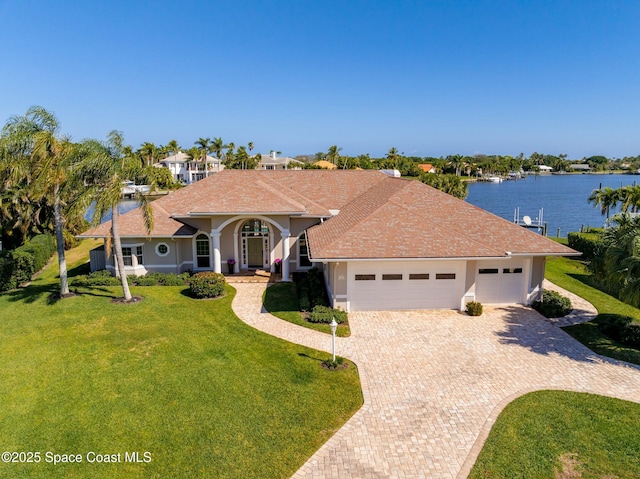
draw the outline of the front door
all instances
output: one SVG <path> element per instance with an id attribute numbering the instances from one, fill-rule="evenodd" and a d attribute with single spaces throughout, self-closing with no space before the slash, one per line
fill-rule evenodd
<path id="1" fill-rule="evenodd" d="M 247 254 L 248 264 L 249 268 L 260 268 L 264 267 L 263 246 L 263 239 L 261 236 L 256 238 L 247 238 Z"/>

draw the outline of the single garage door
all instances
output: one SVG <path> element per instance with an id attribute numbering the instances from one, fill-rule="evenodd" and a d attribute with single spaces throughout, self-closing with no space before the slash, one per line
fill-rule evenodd
<path id="1" fill-rule="evenodd" d="M 350 311 L 375 310 L 455 309 L 459 309 L 462 290 L 464 263 L 452 261 L 426 262 L 365 262 L 349 263 L 348 268 L 349 281 L 348 285 L 349 307 Z"/>
<path id="2" fill-rule="evenodd" d="M 524 263 L 513 263 L 510 261 L 487 262 L 479 261 L 476 268 L 476 300 L 485 304 L 522 303 L 524 299 L 525 284 Z"/>

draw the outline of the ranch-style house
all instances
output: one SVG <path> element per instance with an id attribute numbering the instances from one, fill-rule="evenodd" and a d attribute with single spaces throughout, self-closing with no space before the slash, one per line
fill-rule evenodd
<path id="1" fill-rule="evenodd" d="M 230 263 L 235 273 L 257 269 L 274 271 L 279 263 L 283 281 L 289 281 L 293 272 L 301 272 L 316 266 L 322 269 L 332 304 L 345 310 L 464 309 L 467 302 L 529 304 L 541 296 L 546 256 L 577 255 L 576 251 L 415 180 L 396 178 L 374 170 L 224 170 L 151 202 L 155 223 L 150 235 L 145 229 L 141 209 L 120 216 L 120 228 L 127 273 L 139 275 L 154 271 L 163 272 L 205 271 L 226 272 Z M 106 255 L 103 247 L 92 252 L 92 269 L 106 268 L 116 274 L 112 255 Z M 111 224 L 107 222 L 79 236 L 93 238 L 108 238 Z"/>

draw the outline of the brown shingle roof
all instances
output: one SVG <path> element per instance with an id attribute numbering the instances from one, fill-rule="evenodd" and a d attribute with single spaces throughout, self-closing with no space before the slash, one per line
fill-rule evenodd
<path id="1" fill-rule="evenodd" d="M 150 236 L 192 236 L 196 230 L 174 219 L 200 214 L 271 214 L 275 213 L 330 218 L 308 230 L 310 254 L 313 259 L 373 258 L 497 257 L 512 254 L 560 255 L 575 254 L 573 250 L 417 181 L 393 178 L 373 170 L 289 170 L 271 171 L 249 170 L 225 170 L 152 202 L 156 226 Z M 140 209 L 121 215 L 121 234 L 125 237 L 147 237 Z M 108 236 L 110 226 L 109 222 L 80 235 L 84 237 Z M 332 217 L 330 210 L 339 210 L 339 214 Z"/>
<path id="2" fill-rule="evenodd" d="M 308 230 L 310 254 L 313 260 L 359 258 L 424 258 L 499 257 L 514 254 L 558 255 L 575 253 L 575 251 L 442 192 L 416 181 L 391 178 L 385 178 L 384 182 L 377 185 L 344 207 L 338 215 Z"/>
<path id="3" fill-rule="evenodd" d="M 122 237 L 160 237 L 183 236 L 192 236 L 197 230 L 171 218 L 169 214 L 157 200 L 149 204 L 152 209 L 154 220 L 154 228 L 150 235 L 148 234 L 144 225 L 143 213 L 140 207 L 120 216 L 120 229 Z M 79 235 L 79 237 L 106 237 L 110 235 L 111 221 L 108 221 Z"/>

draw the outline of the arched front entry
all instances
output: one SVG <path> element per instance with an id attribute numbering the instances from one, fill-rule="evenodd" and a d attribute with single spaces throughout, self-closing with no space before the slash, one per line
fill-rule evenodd
<path id="1" fill-rule="evenodd" d="M 265 221 L 258 219 L 249 219 L 243 223 L 240 230 L 241 252 L 241 269 L 250 269 L 263 268 L 270 269 L 270 253 L 272 248 L 271 239 L 273 235 L 269 224 Z"/>

